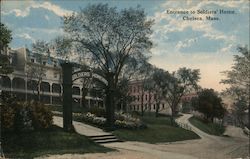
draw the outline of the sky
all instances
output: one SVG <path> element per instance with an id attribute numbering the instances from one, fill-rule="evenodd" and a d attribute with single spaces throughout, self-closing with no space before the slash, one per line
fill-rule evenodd
<path id="1" fill-rule="evenodd" d="M 151 56 L 150 63 L 169 71 L 174 71 L 181 67 L 185 67 L 195 69 L 200 69 L 201 77 L 199 84 L 204 88 L 212 88 L 218 91 L 225 89 L 226 85 L 220 84 L 220 80 L 224 77 L 221 72 L 226 70 L 230 70 L 233 63 L 233 56 L 237 54 L 237 46 L 249 46 L 249 0 L 221 1 L 183 0 L 88 0 L 61 0 L 39 1 L 31 0 L 27 1 L 23 0 L 18 1 L 10 0 L 1 0 L 1 22 L 5 24 L 12 32 L 13 39 L 10 45 L 11 48 L 28 47 L 37 40 L 44 40 L 48 42 L 58 36 L 63 34 L 62 23 L 62 17 L 71 14 L 80 10 L 80 8 L 84 8 L 89 4 L 106 3 L 113 7 L 115 6 L 119 10 L 124 8 L 135 7 L 139 5 L 144 8 L 148 19 L 154 19 L 154 24 L 152 28 L 153 33 L 150 37 L 153 43 L 153 47 L 151 50 Z M 209 15 L 211 19 L 207 19 Z"/>

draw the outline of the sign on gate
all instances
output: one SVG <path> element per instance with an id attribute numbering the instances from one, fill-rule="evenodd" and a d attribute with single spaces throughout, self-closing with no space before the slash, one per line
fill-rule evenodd
<path id="1" fill-rule="evenodd" d="M 94 78 L 100 81 L 106 85 L 108 85 L 108 83 L 106 79 L 105 79 L 101 76 L 97 74 L 90 71 L 76 71 L 78 72 L 74 72 L 72 75 L 72 81 L 74 81 L 81 78 Z"/>

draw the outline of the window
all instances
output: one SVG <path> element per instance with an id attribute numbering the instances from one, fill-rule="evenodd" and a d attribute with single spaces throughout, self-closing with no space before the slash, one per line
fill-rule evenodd
<path id="1" fill-rule="evenodd" d="M 153 106 L 153 109 L 155 109 L 155 103 Z"/>
<path id="2" fill-rule="evenodd" d="M 36 61 L 33 59 L 31 59 L 31 62 L 34 63 Z"/>
<path id="3" fill-rule="evenodd" d="M 54 67 L 57 67 L 57 63 L 58 62 L 54 61 Z"/>
<path id="4" fill-rule="evenodd" d="M 164 102 L 162 105 L 162 108 L 164 108 Z"/>
<path id="5" fill-rule="evenodd" d="M 43 61 L 43 65 L 46 65 L 46 61 Z"/>
<path id="6" fill-rule="evenodd" d="M 140 96 L 138 94 L 137 98 L 138 102 L 140 100 Z"/>
<path id="7" fill-rule="evenodd" d="M 147 95 L 145 95 L 145 99 L 147 102 Z"/>
<path id="8" fill-rule="evenodd" d="M 57 78 L 57 73 L 54 73 L 54 78 Z"/>

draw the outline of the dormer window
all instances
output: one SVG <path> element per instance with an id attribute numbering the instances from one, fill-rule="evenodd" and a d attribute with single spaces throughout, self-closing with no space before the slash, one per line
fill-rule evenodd
<path id="1" fill-rule="evenodd" d="M 55 60 L 54 65 L 54 67 L 57 67 L 57 62 Z"/>

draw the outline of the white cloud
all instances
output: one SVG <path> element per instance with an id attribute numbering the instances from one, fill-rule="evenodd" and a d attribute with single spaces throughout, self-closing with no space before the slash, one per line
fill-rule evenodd
<path id="1" fill-rule="evenodd" d="M 48 20 L 50 19 L 47 14 L 46 16 L 45 14 L 45 19 Z"/>
<path id="2" fill-rule="evenodd" d="M 64 33 L 62 28 L 49 29 L 43 28 L 35 28 L 25 27 L 23 28 L 15 30 L 18 32 L 24 32 L 22 31 L 28 32 L 32 32 L 30 33 L 37 32 L 41 32 L 49 35 L 51 34 L 62 35 Z"/>
<path id="3" fill-rule="evenodd" d="M 245 10 L 249 9 L 247 2 L 243 0 L 237 1 L 195 1 L 190 0 L 188 1 L 177 1 L 173 3 L 173 1 L 169 1 L 162 5 L 162 9 L 165 11 L 157 12 L 150 18 L 155 19 L 154 32 L 153 34 L 157 34 L 156 36 L 152 35 L 153 39 L 157 39 L 160 36 L 165 36 L 169 33 L 174 32 L 183 32 L 185 29 L 190 28 L 194 31 L 202 32 L 204 34 L 202 36 L 211 40 L 221 40 L 228 44 L 238 42 L 235 36 L 227 34 L 225 32 L 217 30 L 212 24 L 214 22 L 204 20 L 202 21 L 192 21 L 182 20 L 183 15 L 173 14 L 167 14 L 165 10 L 180 10 L 189 11 L 193 10 L 196 11 L 199 9 L 206 9 L 212 6 L 214 7 L 211 10 L 214 8 L 217 9 L 222 8 L 226 8 L 237 11 Z M 189 46 L 190 43 L 187 43 L 182 41 L 177 44 L 177 48 Z M 190 16 L 201 17 L 202 19 L 206 19 L 207 14 L 195 14 Z M 230 16 L 229 14 L 224 16 Z M 163 25 L 162 22 L 166 22 Z M 161 34 L 158 33 L 161 32 Z"/>
<path id="4" fill-rule="evenodd" d="M 23 33 L 19 34 L 15 34 L 14 36 L 16 37 L 23 38 L 28 40 L 32 40 L 30 41 L 35 42 L 35 39 L 32 37 L 27 33 Z"/>
<path id="5" fill-rule="evenodd" d="M 14 8 L 11 7 L 4 3 L 9 3 L 7 2 L 3 2 L 3 11 L 2 9 L 1 14 L 6 15 L 14 13 L 16 17 L 25 17 L 29 15 L 30 13 L 30 9 L 35 8 L 42 8 L 53 12 L 57 15 L 61 17 L 65 15 L 71 14 L 74 12 L 69 10 L 64 9 L 57 5 L 53 4 L 50 2 L 44 2 L 32 1 L 28 1 L 30 2 L 25 4 L 27 5 L 23 6 L 14 5 Z M 8 11 L 7 8 L 10 8 Z M 6 10 L 5 8 L 6 5 Z"/>
<path id="6" fill-rule="evenodd" d="M 178 42 L 176 46 L 177 51 L 178 50 L 182 48 L 186 48 L 189 47 L 195 43 L 198 39 L 199 38 L 191 38 L 193 39 L 188 39 L 181 41 Z"/>

